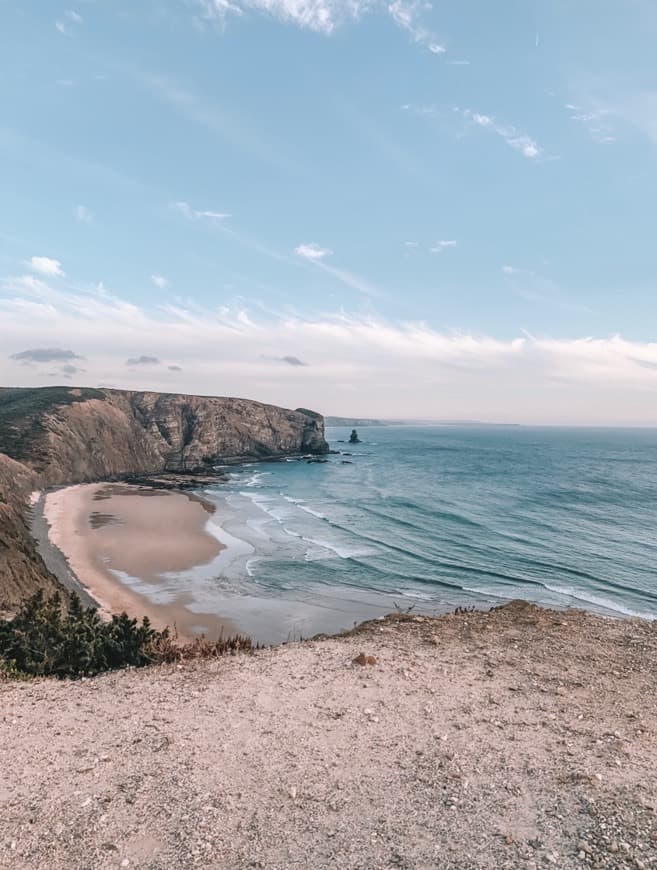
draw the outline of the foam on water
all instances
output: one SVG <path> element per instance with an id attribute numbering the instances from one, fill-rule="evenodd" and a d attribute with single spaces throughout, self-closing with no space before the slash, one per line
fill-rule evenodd
<path id="1" fill-rule="evenodd" d="M 439 612 L 470 604 L 481 606 L 520 597 L 548 606 L 583 606 L 601 613 L 657 618 L 657 574 L 653 561 L 657 548 L 657 433 L 645 430 L 569 430 L 518 428 L 390 427 L 376 430 L 375 443 L 366 428 L 358 429 L 363 442 L 345 464 L 337 454 L 324 463 L 284 462 L 231 468 L 227 483 L 203 491 L 218 508 L 207 528 L 226 546 L 217 559 L 187 575 L 165 578 L 170 588 L 190 594 L 198 611 L 221 613 L 261 637 L 263 620 L 267 625 L 267 639 L 283 639 L 302 625 L 304 635 L 352 625 L 354 621 L 394 610 L 395 602 L 408 601 L 415 611 Z M 329 441 L 349 437 L 349 430 L 329 430 Z"/>

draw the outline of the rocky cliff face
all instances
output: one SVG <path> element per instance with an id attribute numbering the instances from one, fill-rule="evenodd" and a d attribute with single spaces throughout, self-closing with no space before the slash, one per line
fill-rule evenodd
<path id="1" fill-rule="evenodd" d="M 243 399 L 204 397 L 146 392 L 47 388 L 43 390 L 0 390 L 0 451 L 35 470 L 44 486 L 169 471 L 179 472 L 205 470 L 227 459 L 276 457 L 297 453 L 325 453 L 328 448 L 324 436 L 323 417 L 310 411 L 294 411 Z"/>
<path id="2" fill-rule="evenodd" d="M 226 460 L 244 458 L 261 459 L 300 453 L 327 453 L 323 417 L 309 410 L 293 411 L 248 400 L 98 389 L 54 388 L 36 389 L 0 389 L 0 607 L 14 605 L 17 599 L 41 586 L 54 589 L 56 583 L 36 553 L 25 516 L 28 493 L 36 488 L 173 471 L 182 472 L 207 471 Z"/>
<path id="3" fill-rule="evenodd" d="M 37 553 L 26 516 L 29 494 L 36 486 L 36 475 L 28 468 L 0 454 L 0 612 L 11 609 L 21 600 L 40 588 L 50 594 L 60 587 L 58 582 L 48 571 Z"/>

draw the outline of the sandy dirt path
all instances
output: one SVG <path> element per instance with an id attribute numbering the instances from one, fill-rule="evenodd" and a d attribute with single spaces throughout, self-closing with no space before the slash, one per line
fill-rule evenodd
<path id="1" fill-rule="evenodd" d="M 508 868 L 657 868 L 657 628 L 647 622 L 607 620 L 577 612 L 555 613 L 517 603 L 487 614 L 400 618 L 372 623 L 347 637 L 313 641 L 223 660 L 116 673 L 77 683 L 0 683 L 0 867 L 16 868 L 320 868 Z M 352 662 L 361 651 L 379 660 L 363 667 Z"/>

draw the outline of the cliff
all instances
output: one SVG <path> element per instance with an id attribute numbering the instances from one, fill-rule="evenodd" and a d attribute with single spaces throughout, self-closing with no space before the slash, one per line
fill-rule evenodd
<path id="1" fill-rule="evenodd" d="M 36 486 L 36 475 L 25 466 L 0 453 L 0 611 L 12 608 L 21 600 L 40 588 L 50 594 L 60 587 L 58 582 L 48 571 L 37 553 L 26 516 L 29 494 Z"/>
<path id="2" fill-rule="evenodd" d="M 293 411 L 248 400 L 101 389 L 51 387 L 36 389 L 0 389 L 0 608 L 11 606 L 38 587 L 55 588 L 56 584 L 36 553 L 26 519 L 26 506 L 31 489 L 172 471 L 189 472 L 207 471 L 226 460 L 271 458 L 299 453 L 327 453 L 323 417 L 309 410 Z"/>
<path id="3" fill-rule="evenodd" d="M 0 451 L 37 472 L 42 486 L 64 484 L 169 471 L 183 472 L 205 470 L 228 459 L 244 458 L 257 459 L 300 453 L 324 453 L 329 449 L 324 437 L 324 419 L 314 412 L 289 410 L 248 400 L 113 390 L 58 388 L 0 390 Z"/>

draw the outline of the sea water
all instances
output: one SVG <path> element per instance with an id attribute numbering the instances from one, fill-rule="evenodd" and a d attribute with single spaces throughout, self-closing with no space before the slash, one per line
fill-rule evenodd
<path id="1" fill-rule="evenodd" d="M 487 607 L 520 597 L 546 606 L 583 607 L 605 614 L 657 618 L 657 430 L 568 429 L 516 427 L 431 427 L 389 426 L 360 428 L 361 444 L 346 444 L 350 430 L 327 429 L 327 439 L 340 454 L 326 457 L 326 462 L 287 461 L 249 464 L 228 470 L 228 482 L 202 491 L 218 508 L 207 528 L 227 545 L 217 562 L 186 574 L 193 610 L 221 613 L 263 641 L 278 641 L 349 628 L 356 622 L 395 610 L 438 614 L 460 606 Z"/>

